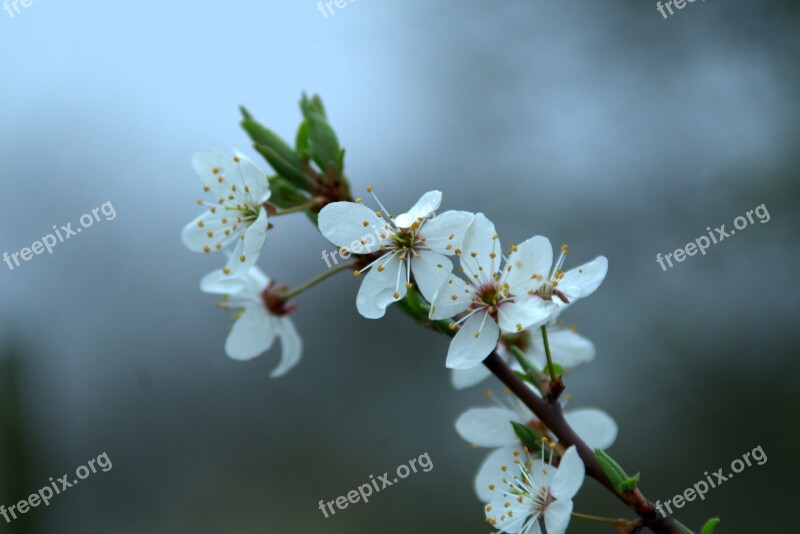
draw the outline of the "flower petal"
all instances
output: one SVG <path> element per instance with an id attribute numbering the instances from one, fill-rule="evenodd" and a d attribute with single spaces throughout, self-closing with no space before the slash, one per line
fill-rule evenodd
<path id="1" fill-rule="evenodd" d="M 468 369 L 457 369 L 451 370 L 451 384 L 455 389 L 460 390 L 474 386 L 486 379 L 493 374 L 484 366 L 478 365 Z"/>
<path id="2" fill-rule="evenodd" d="M 557 500 L 551 503 L 545 510 L 543 514 L 547 534 L 565 534 L 570 520 L 573 508 L 573 502 L 569 499 L 564 500 Z"/>
<path id="3" fill-rule="evenodd" d="M 248 298 L 256 302 L 261 302 L 261 293 L 268 285 L 270 281 L 269 277 L 262 271 L 257 266 L 253 266 L 248 272 L 239 277 L 231 277 L 226 275 L 220 268 L 204 276 L 200 284 L 201 291 L 212 294 L 235 295 L 240 298 Z"/>
<path id="4" fill-rule="evenodd" d="M 182 229 L 181 236 L 183 244 L 193 252 L 204 252 L 208 246 L 208 251 L 214 250 L 215 241 L 208 237 L 208 232 L 214 229 L 210 230 L 209 225 L 212 221 L 218 221 L 219 217 L 208 210 L 207 210 L 190 222 Z"/>
<path id="5" fill-rule="evenodd" d="M 282 348 L 281 359 L 279 365 L 270 373 L 270 377 L 276 378 L 284 375 L 296 365 L 300 361 L 302 350 L 302 341 L 291 320 L 285 317 L 275 318 L 277 333 L 281 340 Z"/>
<path id="6" fill-rule="evenodd" d="M 521 533 L 526 522 L 532 514 L 529 504 L 525 500 L 523 503 L 519 503 L 516 496 L 509 494 L 507 496 L 498 498 L 491 501 L 485 509 L 486 517 L 490 522 L 491 527 L 502 533 Z"/>
<path id="7" fill-rule="evenodd" d="M 498 316 L 500 329 L 504 332 L 511 333 L 518 333 L 525 329 L 537 327 L 548 322 L 554 313 L 558 310 L 557 306 L 550 301 L 546 301 L 538 297 L 526 295 L 520 298 L 515 302 L 504 303 L 498 306 Z"/>
<path id="8" fill-rule="evenodd" d="M 599 286 L 606 276 L 608 269 L 608 259 L 602 255 L 593 260 L 576 268 L 569 270 L 559 282 L 558 289 L 563 293 L 571 300 L 587 297 L 593 293 Z"/>
<path id="9" fill-rule="evenodd" d="M 429 314 L 430 319 L 437 320 L 448 319 L 464 311 L 472 302 L 472 289 L 468 284 L 461 279 L 451 274 L 442 284 L 436 292 L 431 302 L 431 310 Z"/>
<path id="10" fill-rule="evenodd" d="M 323 236 L 337 246 L 357 254 L 364 254 L 378 251 L 381 245 L 390 242 L 388 224 L 384 218 L 360 203 L 348 202 L 334 202 L 324 207 L 319 213 L 318 226 Z"/>
<path id="11" fill-rule="evenodd" d="M 494 451 L 485 458 L 479 469 L 475 479 L 475 490 L 478 497 L 482 502 L 489 502 L 500 497 L 507 489 L 506 484 L 502 482 L 502 478 L 507 478 L 507 470 L 514 465 L 515 456 L 514 451 L 522 452 L 518 443 L 505 446 Z M 502 471 L 502 466 L 506 466 L 506 471 Z"/>
<path id="12" fill-rule="evenodd" d="M 225 198 L 232 193 L 231 186 L 236 185 L 236 194 L 242 202 L 255 205 L 265 202 L 269 196 L 269 187 L 266 173 L 260 170 L 254 162 L 240 152 L 235 152 L 235 157 L 239 159 L 238 163 L 234 157 L 215 150 L 206 150 L 194 154 L 192 160 L 194 170 L 215 197 Z M 245 190 L 245 186 L 249 188 L 249 192 Z"/>
<path id="13" fill-rule="evenodd" d="M 453 266 L 451 261 L 445 256 L 436 252 L 428 251 L 419 251 L 418 256 L 411 258 L 411 269 L 416 283 L 423 297 L 429 302 L 433 300 L 438 290 L 452 272 Z"/>
<path id="14" fill-rule="evenodd" d="M 377 319 L 383 317 L 387 308 L 390 304 L 403 298 L 407 292 L 406 283 L 407 278 L 405 262 L 401 262 L 395 254 L 387 254 L 373 265 L 367 273 L 358 293 L 356 303 L 359 313 L 367 319 Z"/>
<path id="15" fill-rule="evenodd" d="M 451 342 L 446 361 L 446 367 L 453 369 L 466 369 L 477 365 L 489 355 L 496 347 L 499 336 L 499 329 L 495 320 L 484 311 L 478 311 L 466 320 Z"/>
<path id="16" fill-rule="evenodd" d="M 497 407 L 489 408 L 473 408 L 465 412 L 457 419 L 455 426 L 458 433 L 468 443 L 483 447 L 502 447 L 518 440 L 510 422 L 519 422 L 516 413 L 508 409 Z"/>
<path id="17" fill-rule="evenodd" d="M 593 408 L 583 408 L 569 411 L 564 414 L 565 419 L 581 439 L 592 449 L 600 448 L 605 449 L 612 446 L 618 434 L 618 427 L 615 421 L 605 412 L 601 410 Z"/>
<path id="18" fill-rule="evenodd" d="M 492 276 L 499 270 L 502 252 L 500 242 L 493 223 L 486 218 L 482 213 L 477 213 L 472 221 L 465 234 L 460 262 L 466 276 L 468 276 L 473 284 L 478 285 L 492 281 Z"/>
<path id="19" fill-rule="evenodd" d="M 268 200 L 270 196 L 269 184 L 267 176 L 249 157 L 238 151 L 234 151 L 235 155 L 239 161 L 235 162 L 236 168 L 234 175 L 226 177 L 229 182 L 236 185 L 242 199 L 251 205 L 258 205 L 262 204 Z"/>
<path id="20" fill-rule="evenodd" d="M 419 231 L 420 235 L 425 238 L 425 243 L 431 250 L 449 255 L 453 255 L 456 249 L 460 249 L 463 245 L 463 240 L 467 229 L 474 218 L 474 214 L 464 211 L 456 211 L 452 210 L 443 213 L 426 222 Z"/>
<path id="21" fill-rule="evenodd" d="M 535 236 L 516 246 L 516 250 L 512 251 L 504 268 L 504 281 L 509 284 L 511 294 L 523 294 L 531 290 L 537 290 L 548 276 L 552 265 L 553 257 L 552 247 L 549 239 L 543 236 Z"/>
<path id="22" fill-rule="evenodd" d="M 235 247 L 225 266 L 230 270 L 229 277 L 235 277 L 240 276 L 250 270 L 255 264 L 263 248 L 265 242 L 268 225 L 268 217 L 267 210 L 262 207 L 257 218 L 247 228 L 243 234 L 243 239 L 238 239 Z"/>
<path id="23" fill-rule="evenodd" d="M 413 223 L 426 218 L 433 212 L 439 208 L 442 198 L 442 192 L 435 190 L 424 194 L 408 212 L 399 215 L 393 220 L 396 226 L 402 228 L 410 228 Z"/>
<path id="24" fill-rule="evenodd" d="M 263 305 L 255 304 L 245 307 L 243 313 L 235 322 L 225 344 L 226 353 L 234 360 L 248 360 L 260 355 L 271 347 L 276 336 L 276 327 L 272 316 L 268 314 Z"/>
<path id="25" fill-rule="evenodd" d="M 550 491 L 555 498 L 561 500 L 571 500 L 574 495 L 578 492 L 585 478 L 585 468 L 581 459 L 575 446 L 570 446 L 562 457 L 556 474 L 553 479 Z"/>

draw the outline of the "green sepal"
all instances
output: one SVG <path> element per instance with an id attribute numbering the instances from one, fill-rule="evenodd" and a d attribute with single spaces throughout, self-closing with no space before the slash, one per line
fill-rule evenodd
<path id="1" fill-rule="evenodd" d="M 630 491 L 635 488 L 639 480 L 639 475 L 638 473 L 633 477 L 628 476 L 621 466 L 601 449 L 595 449 L 596 459 L 618 492 L 626 491 Z"/>
<path id="2" fill-rule="evenodd" d="M 622 491 L 631 491 L 636 488 L 640 479 L 640 473 L 636 473 L 636 474 L 622 482 L 619 489 Z"/>
<path id="3" fill-rule="evenodd" d="M 713 518 L 708 520 L 701 530 L 701 534 L 713 534 L 717 525 L 722 521 L 718 518 Z"/>
<path id="4" fill-rule="evenodd" d="M 515 433 L 525 447 L 532 453 L 541 449 L 541 438 L 542 436 L 526 425 L 512 421 L 511 424 Z"/>

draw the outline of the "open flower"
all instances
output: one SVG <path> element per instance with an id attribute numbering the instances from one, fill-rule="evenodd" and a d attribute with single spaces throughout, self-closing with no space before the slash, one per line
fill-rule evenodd
<path id="1" fill-rule="evenodd" d="M 530 277 L 522 279 L 518 276 L 514 278 L 519 284 L 518 289 L 553 304 L 551 318 L 553 322 L 566 307 L 579 299 L 587 297 L 597 289 L 604 279 L 608 270 L 608 259 L 604 256 L 599 256 L 591 261 L 565 272 L 562 269 L 569 251 L 568 245 L 562 245 L 559 257 L 552 265 L 552 247 L 548 238 L 537 236 L 514 248 L 506 267 L 509 272 L 523 270 L 526 274 L 530 272 Z"/>
<path id="2" fill-rule="evenodd" d="M 302 341 L 292 322 L 286 315 L 294 310 L 292 306 L 287 306 L 279 291 L 276 291 L 274 284 L 259 268 L 254 266 L 241 277 L 231 279 L 218 270 L 205 276 L 201 282 L 201 290 L 208 293 L 224 295 L 219 307 L 236 310 L 235 321 L 225 344 L 225 352 L 234 360 L 249 360 L 265 352 L 271 348 L 276 338 L 281 338 L 282 352 L 279 365 L 271 372 L 270 377 L 278 377 L 284 375 L 300 361 L 302 349 Z"/>
<path id="3" fill-rule="evenodd" d="M 460 255 L 461 271 L 466 275 L 466 281 L 454 275 L 447 276 L 431 303 L 430 318 L 434 320 L 446 319 L 466 311 L 464 316 L 451 326 L 461 326 L 451 342 L 446 361 L 447 367 L 455 369 L 467 369 L 478 364 L 496 348 L 500 332 L 519 333 L 525 329 L 547 323 L 558 308 L 551 302 L 528 293 L 529 282 L 536 273 L 546 268 L 544 264 L 550 262 L 549 258 L 530 254 L 531 250 L 540 250 L 544 238 L 539 236 L 532 238 L 515 248 L 506 262 L 506 267 L 501 269 L 502 254 L 500 242 L 494 226 L 482 213 L 477 213 L 465 234 L 462 251 Z"/>
<path id="4" fill-rule="evenodd" d="M 460 211 L 448 211 L 436 216 L 434 212 L 441 204 L 442 192 L 431 191 L 424 194 L 409 211 L 392 218 L 378 201 L 382 211 L 373 211 L 359 202 L 335 202 L 327 205 L 319 212 L 319 228 L 323 236 L 346 252 L 358 254 L 375 253 L 378 257 L 360 272 L 368 271 L 357 295 L 357 309 L 364 317 L 373 319 L 382 317 L 390 304 L 403 298 L 411 284 L 412 276 L 424 298 L 430 301 L 443 280 L 452 272 L 452 263 L 446 256 L 455 254 L 461 246 L 464 232 L 473 217 L 471 213 Z"/>
<path id="5" fill-rule="evenodd" d="M 538 459 L 532 459 L 526 452 L 514 451 L 512 462 L 499 468 L 492 482 L 494 497 L 485 508 L 487 522 L 499 531 L 514 534 L 542 534 L 540 521 L 544 522 L 547 534 L 565 534 L 573 508 L 572 499 L 581 487 L 585 477 L 585 467 L 575 447 L 571 446 L 566 450 L 557 468 L 552 465 L 554 451 L 550 448 L 548 462 Z"/>
<path id="6" fill-rule="evenodd" d="M 496 448 L 485 459 L 478 471 L 475 481 L 475 490 L 480 500 L 487 501 L 493 497 L 490 488 L 494 475 L 500 467 L 513 461 L 513 451 L 523 447 L 511 424 L 516 423 L 524 425 L 531 429 L 537 434 L 552 440 L 556 438 L 521 401 L 515 397 L 509 397 L 506 403 L 497 401 L 497 406 L 476 408 L 469 409 L 458 418 L 455 426 L 460 437 L 475 447 Z M 582 440 L 592 449 L 598 448 L 606 449 L 612 446 L 618 434 L 618 427 L 614 419 L 605 412 L 595 408 L 565 409 L 564 418 Z M 534 392 L 538 394 L 536 388 L 531 388 Z"/>
<path id="7" fill-rule="evenodd" d="M 213 201 L 209 202 L 198 200 L 198 204 L 209 207 L 206 211 L 183 228 L 182 241 L 191 251 L 207 253 L 224 249 L 232 250 L 222 274 L 233 277 L 247 272 L 255 263 L 264 245 L 268 224 L 265 203 L 270 195 L 267 176 L 250 160 L 237 152 L 232 158 L 216 151 L 207 150 L 195 154 L 192 159 L 193 168 L 204 183 L 204 191 L 212 195 Z"/>
<path id="8" fill-rule="evenodd" d="M 571 369 L 583 363 L 587 363 L 593 360 L 595 356 L 595 347 L 591 341 L 578 333 L 575 329 L 558 325 L 554 327 L 548 327 L 548 337 L 553 363 L 567 369 Z M 540 331 L 525 330 L 521 333 L 501 335 L 497 350 L 498 355 L 514 368 L 520 369 L 509 349 L 511 345 L 520 349 L 534 366 L 539 369 L 544 369 L 546 364 L 546 356 Z M 451 383 L 455 389 L 463 389 L 474 386 L 491 376 L 491 372 L 484 366 L 478 365 L 468 369 L 451 369 Z"/>

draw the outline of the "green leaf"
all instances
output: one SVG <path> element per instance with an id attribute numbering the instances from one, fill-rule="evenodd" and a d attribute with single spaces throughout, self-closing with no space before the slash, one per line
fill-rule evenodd
<path id="1" fill-rule="evenodd" d="M 683 530 L 685 534 L 694 534 L 694 532 L 690 529 L 681 523 L 679 521 L 675 520 L 676 524 Z"/>
<path id="2" fill-rule="evenodd" d="M 271 193 L 269 202 L 282 209 L 289 208 L 308 202 L 308 197 L 299 192 L 296 187 L 282 176 L 276 175 L 268 178 Z"/>
<path id="3" fill-rule="evenodd" d="M 635 487 L 639 479 L 639 475 L 632 477 L 628 476 L 621 466 L 601 449 L 595 449 L 596 458 L 604 471 L 614 486 L 618 491 L 629 491 Z"/>
<path id="4" fill-rule="evenodd" d="M 304 190 L 308 188 L 308 183 L 302 171 L 291 163 L 287 161 L 271 147 L 267 145 L 263 145 L 256 143 L 254 147 L 269 163 L 276 172 L 296 187 Z"/>
<path id="5" fill-rule="evenodd" d="M 311 99 L 308 99 L 306 94 L 303 92 L 300 105 L 302 113 L 305 115 L 307 112 L 312 111 L 319 113 L 323 118 L 327 118 L 326 111 L 323 103 L 319 95 L 313 95 Z"/>
<path id="6" fill-rule="evenodd" d="M 539 434 L 529 427 L 520 423 L 512 421 L 511 424 L 515 433 L 525 447 L 531 452 L 537 451 L 541 449 L 541 435 Z"/>
<path id="7" fill-rule="evenodd" d="M 295 140 L 295 149 L 298 155 L 303 161 L 307 161 L 310 159 L 309 150 L 309 129 L 307 121 L 303 121 L 300 125 L 297 132 Z"/>
<path id="8" fill-rule="evenodd" d="M 292 148 L 276 134 L 256 121 L 245 108 L 241 107 L 243 118 L 240 124 L 252 140 L 256 148 L 267 160 L 275 171 L 300 188 L 306 189 L 308 184 L 300 164 L 300 159 Z"/>
<path id="9" fill-rule="evenodd" d="M 341 150 L 338 139 L 332 127 L 328 124 L 323 115 L 315 111 L 309 111 L 306 115 L 306 120 L 309 130 L 309 154 L 313 160 L 321 170 L 325 171 L 331 163 L 333 164 L 338 175 L 343 170 L 340 161 Z"/>
<path id="10" fill-rule="evenodd" d="M 713 518 L 708 520 L 701 530 L 701 534 L 713 534 L 716 527 L 721 521 L 719 518 Z"/>

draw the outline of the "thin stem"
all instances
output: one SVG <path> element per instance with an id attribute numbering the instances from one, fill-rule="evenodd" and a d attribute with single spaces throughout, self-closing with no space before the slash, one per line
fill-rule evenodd
<path id="1" fill-rule="evenodd" d="M 287 300 L 320 283 L 326 279 L 341 271 L 354 268 L 357 265 L 354 263 L 350 263 L 348 264 L 343 264 L 322 273 L 316 277 L 299 286 L 289 291 L 283 295 L 283 299 Z"/>
<path id="2" fill-rule="evenodd" d="M 589 521 L 610 524 L 614 526 L 628 526 L 631 522 L 627 520 L 623 519 L 616 519 L 574 512 L 570 515 L 573 517 Z"/>
<path id="3" fill-rule="evenodd" d="M 547 361 L 547 366 L 550 377 L 552 382 L 556 382 L 555 370 L 554 370 L 548 338 L 546 325 L 542 325 L 541 328 L 543 342 Z"/>
<path id="4" fill-rule="evenodd" d="M 305 211 L 314 207 L 318 204 L 315 200 L 311 200 L 302 204 L 276 212 L 271 215 L 272 217 L 284 215 L 301 211 Z"/>

